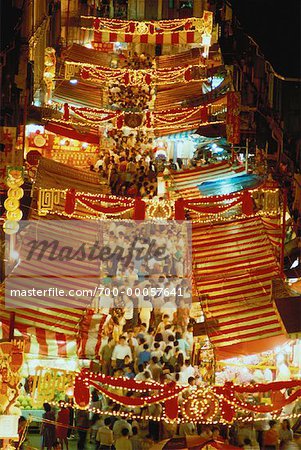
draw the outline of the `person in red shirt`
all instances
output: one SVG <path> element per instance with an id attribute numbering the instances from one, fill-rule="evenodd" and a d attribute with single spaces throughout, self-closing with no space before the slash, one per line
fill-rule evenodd
<path id="1" fill-rule="evenodd" d="M 264 444 L 264 450 L 278 450 L 279 436 L 278 430 L 276 428 L 276 421 L 270 419 L 269 423 L 270 429 L 264 432 L 263 442 Z"/>
<path id="2" fill-rule="evenodd" d="M 64 402 L 60 402 L 59 407 L 60 405 L 60 410 L 58 413 L 57 418 L 57 422 L 63 425 L 62 426 L 58 425 L 57 424 L 56 431 L 56 437 L 60 442 L 62 450 L 64 447 L 64 442 L 67 450 L 68 450 L 68 440 L 67 440 L 69 421 L 69 417 L 70 413 L 68 408 L 65 407 Z"/>

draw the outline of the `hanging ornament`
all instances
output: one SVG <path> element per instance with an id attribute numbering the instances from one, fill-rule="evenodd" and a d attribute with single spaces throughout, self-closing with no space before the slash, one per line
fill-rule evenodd
<path id="1" fill-rule="evenodd" d="M 20 204 L 19 200 L 15 198 L 9 197 L 4 201 L 4 206 L 7 211 L 13 211 L 19 208 Z"/>
<path id="2" fill-rule="evenodd" d="M 21 220 L 23 215 L 22 211 L 19 208 L 13 211 L 7 211 L 6 218 L 7 216 L 8 221 L 17 221 L 17 222 Z"/>
<path id="3" fill-rule="evenodd" d="M 19 224 L 17 221 L 7 220 L 4 223 L 3 228 L 4 232 L 9 235 L 12 235 L 17 233 L 19 229 Z"/>
<path id="4" fill-rule="evenodd" d="M 10 188 L 7 193 L 8 197 L 18 199 L 16 200 L 20 200 L 23 196 L 24 194 L 24 190 L 20 187 L 17 187 L 15 188 Z"/>

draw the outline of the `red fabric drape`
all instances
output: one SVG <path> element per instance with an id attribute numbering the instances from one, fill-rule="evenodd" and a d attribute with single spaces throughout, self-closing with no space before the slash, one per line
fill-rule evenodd
<path id="1" fill-rule="evenodd" d="M 244 189 L 242 196 L 242 211 L 245 215 L 249 216 L 253 214 L 254 214 L 254 210 L 252 197 L 249 191 L 245 190 Z"/>
<path id="2" fill-rule="evenodd" d="M 93 209 L 95 211 L 106 214 L 110 214 L 121 213 L 130 210 L 133 206 L 126 205 L 126 206 L 119 206 L 105 207 L 100 205 L 102 204 L 96 204 L 86 199 L 82 199 L 81 202 L 86 206 L 89 208 Z"/>
<path id="3" fill-rule="evenodd" d="M 185 202 L 182 197 L 181 199 L 176 200 L 175 205 L 175 220 L 179 220 L 180 221 L 185 220 Z"/>
<path id="4" fill-rule="evenodd" d="M 75 189 L 69 189 L 66 194 L 65 205 L 65 212 L 68 214 L 73 214 L 73 213 L 75 209 Z"/>
<path id="5" fill-rule="evenodd" d="M 136 220 L 144 220 L 145 218 L 146 209 L 146 205 L 144 201 L 140 198 L 136 198 L 135 200 L 134 207 L 134 215 L 133 219 Z"/>

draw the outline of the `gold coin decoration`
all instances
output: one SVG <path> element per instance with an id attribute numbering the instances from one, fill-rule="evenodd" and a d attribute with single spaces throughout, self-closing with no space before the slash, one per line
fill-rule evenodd
<path id="1" fill-rule="evenodd" d="M 7 212 L 6 216 L 9 221 L 18 221 L 22 219 L 23 213 L 19 208 L 13 211 L 7 211 Z"/>
<path id="2" fill-rule="evenodd" d="M 19 223 L 15 221 L 10 220 L 6 220 L 4 223 L 3 228 L 4 232 L 9 235 L 12 235 L 17 233 L 19 229 Z"/>
<path id="3" fill-rule="evenodd" d="M 14 198 L 8 197 L 4 202 L 4 206 L 7 211 L 13 211 L 19 208 L 20 204 L 20 202 L 19 200 Z"/>
<path id="4" fill-rule="evenodd" d="M 24 190 L 20 187 L 17 187 L 15 188 L 10 188 L 8 191 L 8 197 L 18 199 L 16 200 L 20 200 L 23 196 L 24 194 Z"/>
<path id="5" fill-rule="evenodd" d="M 18 222 L 22 219 L 23 213 L 20 208 L 20 200 L 24 194 L 24 190 L 20 186 L 24 184 L 23 173 L 23 167 L 7 167 L 7 174 L 6 183 L 9 188 L 7 193 L 7 197 L 4 202 L 4 206 L 6 210 L 6 219 L 4 223 L 3 228 L 4 232 L 9 235 L 12 235 L 17 233 L 19 229 L 19 224 Z"/>

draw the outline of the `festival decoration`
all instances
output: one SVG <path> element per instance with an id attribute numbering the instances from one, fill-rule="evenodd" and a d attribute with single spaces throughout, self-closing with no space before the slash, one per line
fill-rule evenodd
<path id="1" fill-rule="evenodd" d="M 248 190 L 244 190 L 242 193 L 238 193 L 207 197 L 196 199 L 185 199 L 181 198 L 176 200 L 175 205 L 175 220 L 185 220 L 185 209 L 201 214 L 212 215 L 220 214 L 240 204 L 242 205 L 242 211 L 244 215 L 249 216 L 254 215 L 252 196 Z"/>
<path id="2" fill-rule="evenodd" d="M 16 339 L 6 342 L 0 342 L 0 414 L 10 414 L 19 394 L 19 384 L 21 380 L 20 370 L 23 363 L 24 343 L 22 339 Z"/>
<path id="3" fill-rule="evenodd" d="M 177 419 L 178 407 L 177 399 L 179 394 L 184 388 L 173 382 L 165 384 L 160 384 L 155 382 L 137 381 L 132 379 L 122 378 L 115 378 L 82 370 L 82 371 L 76 378 L 75 382 L 74 395 L 76 403 L 82 407 L 88 407 L 90 397 L 89 390 L 89 386 L 95 387 L 103 394 L 119 404 L 130 407 L 141 407 L 161 402 L 165 402 L 165 411 L 168 418 Z M 138 392 L 148 394 L 147 396 L 128 396 L 115 394 L 112 390 L 112 388 L 123 389 L 133 392 Z M 149 393 L 154 391 L 159 391 L 156 395 Z M 169 402 L 174 398 L 175 402 Z M 103 385 L 109 386 L 107 389 Z"/>
<path id="4" fill-rule="evenodd" d="M 76 75 L 80 76 L 84 80 L 91 81 L 100 83 L 117 82 L 121 85 L 135 85 L 139 82 L 148 85 L 152 84 L 161 85 L 166 85 L 176 83 L 188 83 L 193 80 L 203 81 L 207 81 L 207 67 L 204 65 L 189 65 L 181 67 L 142 69 L 138 70 L 126 68 L 121 68 L 115 69 L 108 67 L 97 66 L 90 64 L 84 64 L 76 62 L 65 61 L 65 79 L 69 80 Z"/>
<path id="5" fill-rule="evenodd" d="M 189 107 L 156 111 L 146 111 L 140 114 L 136 113 L 129 113 L 119 110 L 100 109 L 84 107 L 84 108 L 69 106 L 69 110 L 76 116 L 83 119 L 93 127 L 97 127 L 102 124 L 113 121 L 119 130 L 125 125 L 131 127 L 135 126 L 152 129 L 153 128 L 157 131 L 176 128 L 182 128 L 186 130 L 191 129 L 195 129 L 201 125 L 205 125 L 209 123 L 220 123 L 221 121 L 216 121 L 216 115 L 219 111 L 223 112 L 225 108 L 223 104 L 214 105 L 209 104 L 196 107 Z M 74 122 L 52 119 L 52 123 L 67 124 Z M 135 121 L 130 121 L 130 115 L 134 115 Z M 137 116 L 140 116 L 140 120 L 137 122 Z"/>
<path id="6" fill-rule="evenodd" d="M 66 191 L 65 210 L 66 214 L 72 216 L 76 208 L 76 203 L 77 203 L 85 207 L 87 210 L 96 214 L 100 213 L 104 215 L 117 215 L 129 211 L 134 208 L 135 204 L 139 209 L 142 207 L 140 203 L 133 200 L 125 198 L 126 199 L 115 197 L 114 200 L 109 196 L 104 195 L 100 197 L 94 197 L 88 194 L 77 193 L 74 189 Z M 113 206 L 108 206 L 109 203 Z M 138 211 L 138 215 L 140 214 Z"/>
<path id="7" fill-rule="evenodd" d="M 43 78 L 46 85 L 46 94 L 45 103 L 48 104 L 51 100 L 52 95 L 52 91 L 54 87 L 54 82 L 56 66 L 56 62 L 55 49 L 51 47 L 47 47 L 45 50 L 44 63 L 44 69 Z"/>
<path id="8" fill-rule="evenodd" d="M 224 423 L 232 423 L 238 411 L 261 413 L 269 412 L 277 414 L 283 407 L 293 402 L 301 396 L 301 380 L 241 386 L 227 383 L 223 386 L 200 386 L 192 390 L 189 386 L 178 386 L 174 383 L 161 384 L 156 382 L 138 381 L 122 377 L 116 378 L 90 372 L 84 369 L 76 376 L 74 394 L 76 403 L 83 408 L 87 408 L 90 400 L 89 386 L 93 386 L 116 403 L 132 408 L 140 407 L 164 402 L 166 420 L 177 420 L 181 414 L 180 422 L 185 421 L 197 423 L 211 423 L 217 421 Z M 256 404 L 250 401 L 249 394 L 272 392 L 272 403 L 268 405 Z M 283 389 L 292 389 L 295 391 L 286 397 L 279 395 Z M 117 389 L 129 391 L 127 395 L 121 395 L 113 392 Z M 177 399 L 180 394 L 183 399 L 179 407 Z"/>
<path id="9" fill-rule="evenodd" d="M 4 205 L 6 212 L 6 220 L 4 224 L 3 228 L 6 234 L 12 235 L 18 232 L 19 228 L 18 221 L 22 219 L 23 214 L 20 208 L 20 199 L 23 197 L 24 193 L 23 189 L 20 186 L 24 183 L 23 174 L 23 167 L 13 167 L 11 166 L 7 168 L 7 176 L 6 183 L 9 188 L 7 195 L 7 199 L 4 201 Z"/>
<path id="10" fill-rule="evenodd" d="M 33 400 L 34 407 L 42 407 L 43 402 L 64 399 L 67 392 L 71 388 L 73 388 L 75 380 L 76 374 L 75 372 L 65 370 L 61 369 L 50 368 L 38 366 L 35 370 L 31 395 Z"/>
<path id="11" fill-rule="evenodd" d="M 203 35 L 210 37 L 212 33 L 213 19 L 213 12 L 205 11 L 202 18 L 189 18 L 169 20 L 149 21 L 144 22 L 102 18 L 98 18 L 83 16 L 81 17 L 82 23 L 82 29 L 90 30 L 94 30 L 94 38 L 93 45 L 97 48 L 98 43 L 113 42 L 139 43 L 160 45 L 169 44 L 175 45 L 182 44 L 191 44 L 203 42 Z"/>
<path id="12" fill-rule="evenodd" d="M 52 189 L 39 189 L 38 194 L 38 215 L 45 216 L 50 213 L 69 217 L 87 219 L 87 218 L 96 219 L 100 216 L 107 219 L 111 216 L 119 216 L 127 212 L 133 212 L 133 217 L 137 220 L 144 220 L 137 217 L 153 219 L 161 218 L 165 219 L 186 220 L 185 211 L 195 212 L 198 216 L 198 219 L 192 218 L 192 222 L 197 222 L 200 218 L 203 223 L 209 222 L 234 220 L 238 218 L 243 214 L 248 217 L 255 217 L 257 216 L 269 218 L 278 213 L 278 210 L 268 211 L 261 210 L 256 213 L 253 209 L 252 190 L 244 194 L 240 193 L 235 193 L 189 200 L 180 198 L 176 200 L 170 199 L 162 199 L 158 197 L 151 199 L 139 199 L 121 198 L 117 196 L 104 194 L 88 194 L 81 192 L 70 191 L 51 188 Z M 242 206 L 242 212 L 226 217 L 222 214 L 236 206 Z M 78 212 L 76 206 L 77 203 L 87 209 L 86 213 Z M 64 211 L 62 212 L 54 206 L 63 204 Z M 268 222 L 265 226 L 269 227 Z M 265 194 L 265 191 L 261 190 Z"/>

